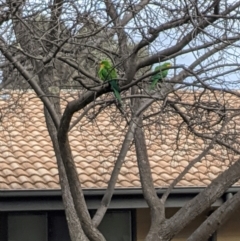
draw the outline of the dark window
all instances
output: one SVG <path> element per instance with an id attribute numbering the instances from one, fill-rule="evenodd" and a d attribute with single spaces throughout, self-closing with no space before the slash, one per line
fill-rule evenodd
<path id="1" fill-rule="evenodd" d="M 136 239 L 135 215 L 135 211 L 133 210 L 108 210 L 98 228 L 104 236 L 108 241 L 135 241 Z M 92 218 L 95 212 L 95 211 L 91 210 L 90 214 Z"/>
<path id="2" fill-rule="evenodd" d="M 66 241 L 70 241 L 70 239 L 64 211 L 50 211 L 48 212 L 12 212 L 0 213 L 0 241 Z M 131 241 L 135 239 L 133 239 L 132 216 L 133 212 L 129 210 L 117 210 L 115 211 L 111 210 L 108 211 L 99 227 L 99 229 L 103 234 L 108 241 Z"/>
<path id="3" fill-rule="evenodd" d="M 7 222 L 8 230 L 8 240 L 11 241 L 33 241 L 31 240 L 38 241 L 47 241 L 47 221 L 46 214 L 30 214 L 18 213 L 8 214 L 8 224 Z"/>
<path id="4" fill-rule="evenodd" d="M 4 241 L 7 240 L 7 214 L 5 213 L 0 213 L 0 241 Z"/>
<path id="5" fill-rule="evenodd" d="M 99 229 L 107 240 L 110 241 L 132 241 L 131 212 L 129 211 L 109 211 L 105 216 L 103 220 L 99 226 Z"/>
<path id="6" fill-rule="evenodd" d="M 49 241 L 71 241 L 70 238 L 66 220 L 64 212 L 50 212 L 48 213 L 48 217 L 49 237 Z"/>

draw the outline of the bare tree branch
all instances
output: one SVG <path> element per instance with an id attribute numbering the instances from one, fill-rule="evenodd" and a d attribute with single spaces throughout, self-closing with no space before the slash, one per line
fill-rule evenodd
<path id="1" fill-rule="evenodd" d="M 211 18 L 213 19 L 205 20 L 201 21 L 199 25 L 198 24 L 197 29 L 194 29 L 189 33 L 185 36 L 184 36 L 180 42 L 173 46 L 169 48 L 163 50 L 157 53 L 138 62 L 137 67 L 137 69 L 139 69 L 149 65 L 151 65 L 160 61 L 162 62 L 163 61 L 173 54 L 181 50 L 189 43 L 199 34 L 201 33 L 203 29 L 204 29 L 208 26 L 213 23 L 218 19 L 214 18 Z M 229 13 L 240 6 L 240 3 L 238 2 L 236 3 L 223 12 L 223 14 L 227 14 Z"/>
<path id="2" fill-rule="evenodd" d="M 206 240 L 222 225 L 236 212 L 240 205 L 240 191 L 234 195 L 234 196 L 227 200 L 216 210 L 211 214 L 209 218 L 204 221 L 200 226 L 200 227 L 195 230 L 190 236 L 187 240 L 188 241 L 199 241 Z"/>
<path id="3" fill-rule="evenodd" d="M 35 79 L 35 76 L 31 76 L 23 66 L 10 54 L 4 45 L 4 43 L 2 39 L 0 42 L 0 50 L 4 56 L 8 59 L 9 62 L 13 64 L 16 68 L 31 86 L 42 101 L 48 110 L 53 120 L 56 127 L 58 127 L 60 122 L 59 118 L 56 113 L 52 104 L 49 100 L 48 98 L 37 83 Z"/>
<path id="4" fill-rule="evenodd" d="M 212 183 L 201 192 L 197 196 L 187 203 L 172 217 L 166 221 L 171 227 L 171 232 L 170 236 L 172 237 L 180 231 L 184 227 L 189 223 L 198 215 L 208 208 L 213 202 L 223 194 L 225 190 L 235 183 L 240 177 L 240 172 L 238 171 L 240 167 L 240 159 L 231 166 L 225 171 L 212 181 Z"/>

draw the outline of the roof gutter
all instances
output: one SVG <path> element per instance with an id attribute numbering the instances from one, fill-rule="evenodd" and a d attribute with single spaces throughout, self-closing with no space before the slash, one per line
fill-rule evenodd
<path id="1" fill-rule="evenodd" d="M 61 190 L 0 190 L 0 212 L 4 212 L 6 211 L 10 212 L 15 211 L 39 211 L 60 210 L 64 210 L 61 194 Z M 143 196 L 141 189 L 132 189 L 117 189 L 114 191 L 112 199 L 109 208 L 112 209 L 130 209 L 147 208 L 148 206 Z M 165 205 L 166 208 L 180 208 L 184 206 L 186 202 L 190 201 L 194 197 L 200 192 L 204 189 L 203 187 L 201 188 L 177 188 L 173 189 L 166 202 Z M 89 210 L 93 209 L 97 209 L 101 203 L 102 196 L 103 196 L 106 190 L 104 189 L 85 189 L 83 191 L 86 199 L 86 203 Z M 227 190 L 222 197 L 218 198 L 211 206 L 213 208 L 219 207 L 223 204 L 226 199 L 235 193 L 240 190 L 240 187 L 234 187 Z M 164 193 L 166 189 L 155 189 L 159 197 Z"/>
<path id="2" fill-rule="evenodd" d="M 29 189 L 25 190 L 0 190 L 0 198 L 3 197 L 46 197 L 61 196 L 61 191 L 60 189 L 42 190 L 34 190 Z M 180 187 L 178 188 L 174 188 L 171 192 L 171 194 L 177 194 L 175 195 L 182 194 L 180 195 L 197 194 L 201 192 L 201 191 L 205 189 L 205 187 L 193 188 L 188 187 L 184 188 Z M 121 189 L 115 189 L 113 195 L 121 195 L 125 196 L 134 195 L 142 195 L 142 190 L 139 188 L 123 188 Z M 105 193 L 106 189 L 84 189 L 83 192 L 85 196 L 103 196 Z M 240 187 L 231 187 L 225 191 L 225 194 L 231 193 L 233 194 L 240 190 Z M 157 194 L 161 195 L 162 194 L 168 189 L 165 188 L 157 188 L 156 190 Z"/>

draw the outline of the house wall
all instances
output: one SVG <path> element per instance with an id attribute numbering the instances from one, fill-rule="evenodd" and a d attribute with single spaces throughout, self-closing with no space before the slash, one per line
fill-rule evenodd
<path id="1" fill-rule="evenodd" d="M 217 241 L 239 241 L 240 239 L 240 210 L 239 210 L 217 231 Z M 137 209 L 137 215 L 136 213 L 137 223 L 137 241 L 143 241 L 149 229 L 150 221 L 150 216 L 149 209 Z M 189 225 L 178 234 L 173 240 L 174 241 L 186 241 L 190 234 L 204 221 L 206 217 L 208 212 L 206 212 L 198 217 Z M 174 208 L 170 209 L 166 209 L 166 215 L 167 217 L 171 217 L 178 209 Z"/>
<path id="2" fill-rule="evenodd" d="M 218 237 L 217 241 L 239 241 L 240 239 L 240 210 L 237 210 L 234 214 L 223 226 L 219 228 L 218 233 Z"/>

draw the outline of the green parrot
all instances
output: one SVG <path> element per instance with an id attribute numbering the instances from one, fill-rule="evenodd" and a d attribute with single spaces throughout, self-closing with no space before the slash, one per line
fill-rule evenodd
<path id="1" fill-rule="evenodd" d="M 121 105 L 121 103 L 120 89 L 118 83 L 116 79 L 117 79 L 117 73 L 115 69 L 113 67 L 111 63 L 107 60 L 102 60 L 100 63 L 99 71 L 98 72 L 98 76 L 101 80 L 105 81 L 109 81 L 111 88 L 113 91 L 116 98 Z"/>
<path id="2" fill-rule="evenodd" d="M 168 72 L 168 67 L 171 67 L 172 66 L 170 62 L 167 62 L 162 65 L 158 65 L 160 66 L 155 67 L 154 71 L 158 71 L 160 72 L 156 74 L 151 77 L 151 81 L 150 90 L 156 89 L 155 88 L 156 86 L 159 81 L 160 81 L 167 76 Z M 162 71 L 160 70 L 165 69 Z"/>

